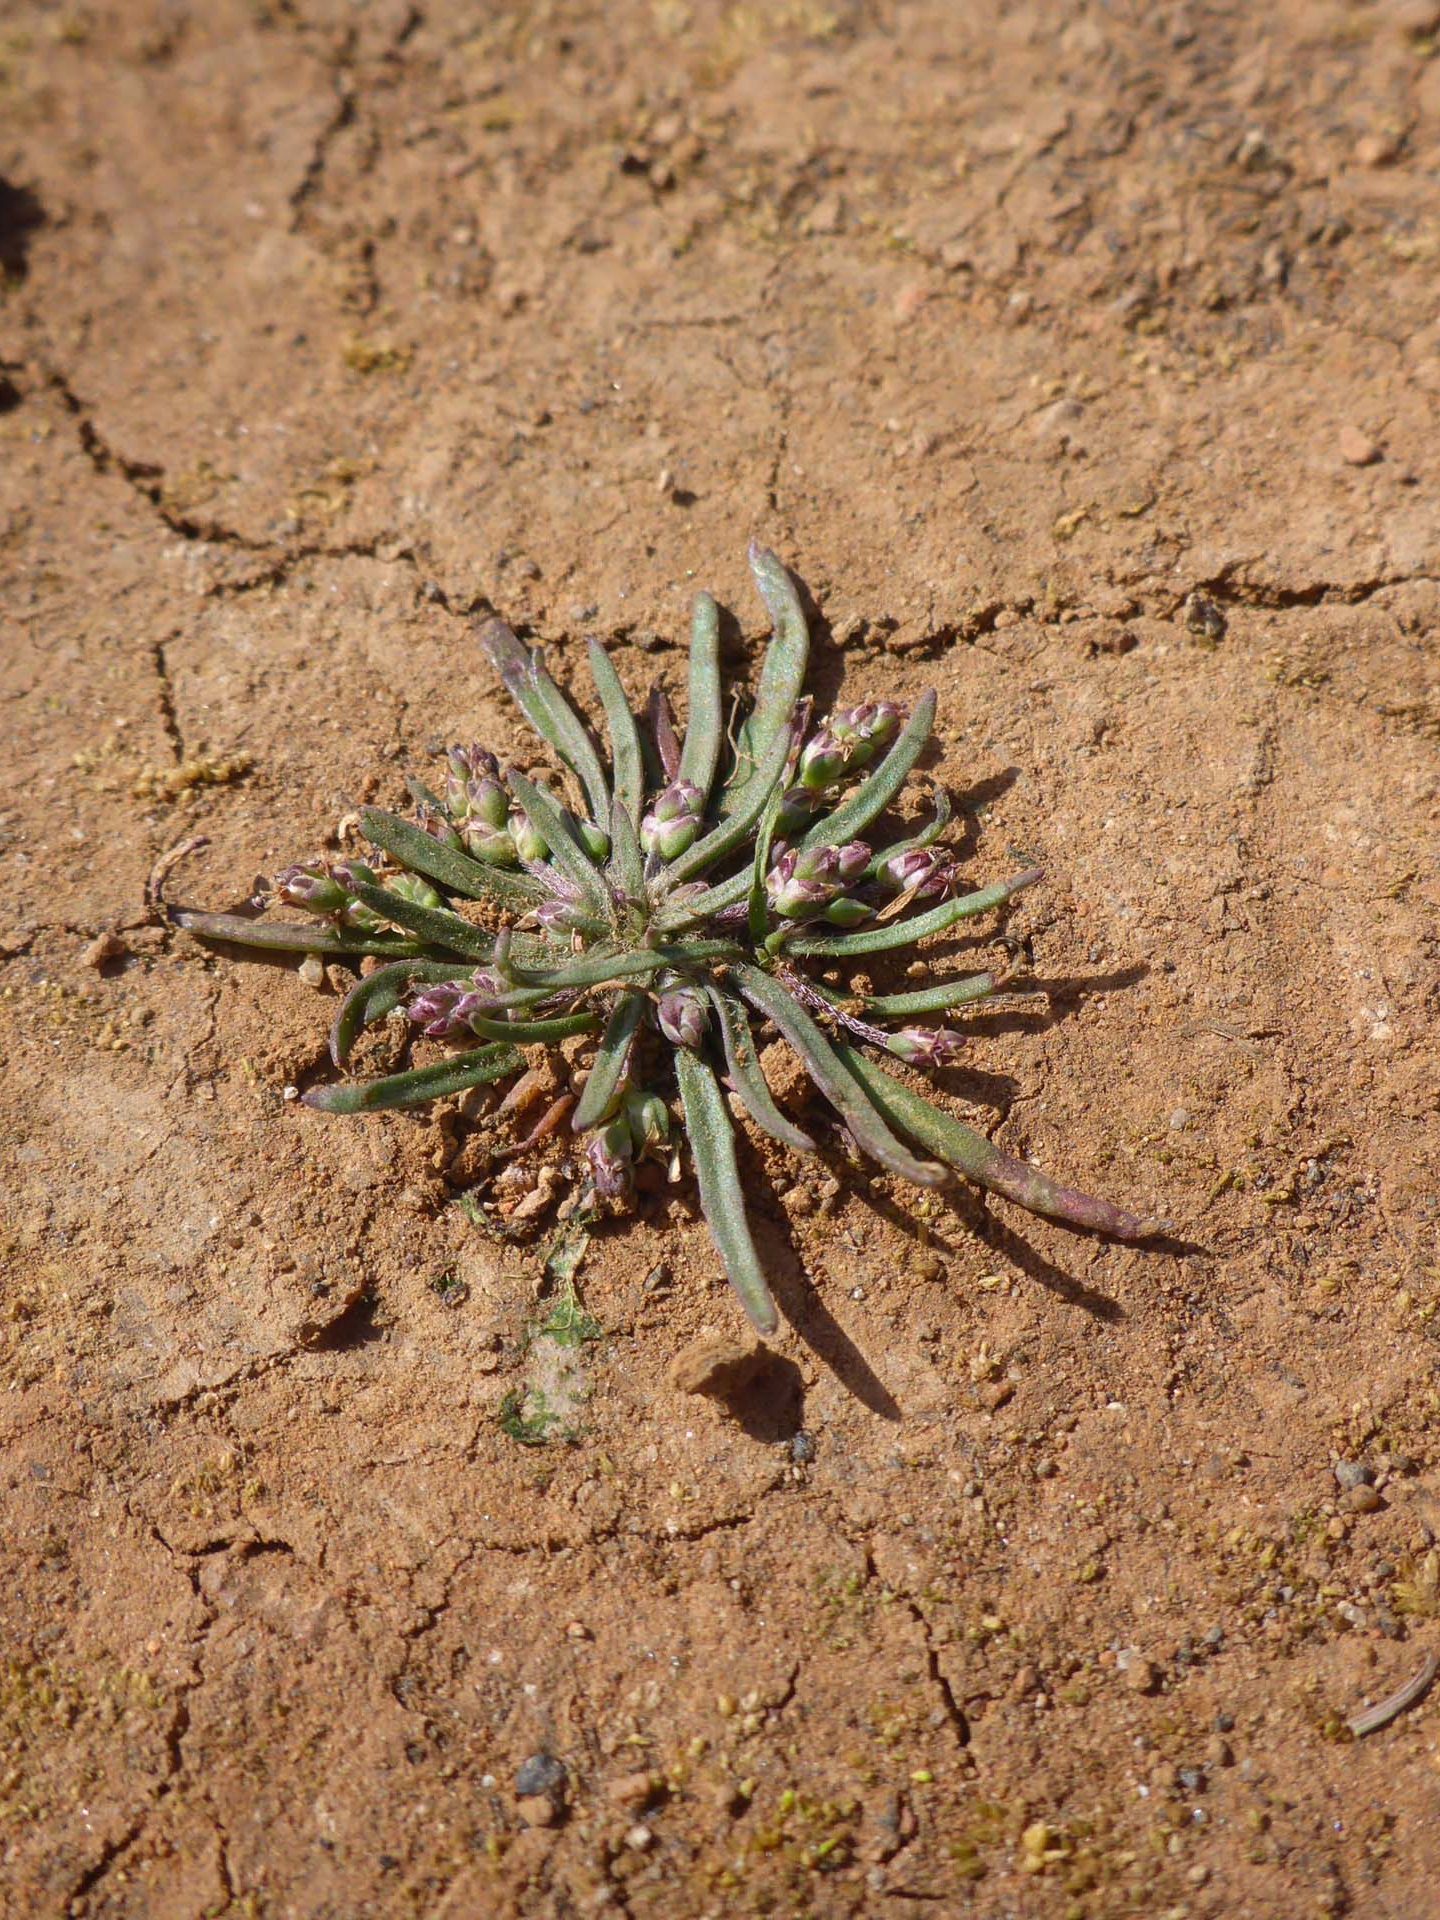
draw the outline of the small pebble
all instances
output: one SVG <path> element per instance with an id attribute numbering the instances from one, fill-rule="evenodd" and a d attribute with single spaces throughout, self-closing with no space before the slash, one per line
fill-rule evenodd
<path id="1" fill-rule="evenodd" d="M 708 1328 L 679 1350 L 671 1359 L 667 1372 L 671 1384 L 681 1392 L 724 1399 L 739 1392 L 753 1380 L 766 1361 L 767 1350 L 761 1341 L 751 1339 L 743 1343 L 713 1328 Z"/>
<path id="2" fill-rule="evenodd" d="M 636 1852 L 643 1852 L 651 1846 L 654 1837 L 651 1829 L 643 1823 L 636 1823 L 625 1833 L 625 1845 Z"/>
<path id="3" fill-rule="evenodd" d="M 521 1796 L 517 1802 L 517 1813 L 522 1822 L 529 1828 L 547 1828 L 556 1824 L 558 1817 L 558 1809 L 552 1798 L 544 1794 Z"/>
<path id="4" fill-rule="evenodd" d="M 128 956 L 130 950 L 124 941 L 116 932 L 108 930 L 102 933 L 85 948 L 82 957 L 86 965 L 98 971 L 108 965 Z"/>
<path id="5" fill-rule="evenodd" d="M 1373 464 L 1381 458 L 1379 446 L 1358 428 L 1353 425 L 1345 425 L 1340 431 L 1338 445 L 1341 459 L 1346 464 L 1360 469 Z"/>
<path id="6" fill-rule="evenodd" d="M 792 1461 L 796 1464 L 807 1464 L 814 1460 L 816 1453 L 816 1442 L 811 1434 L 802 1430 L 794 1435 L 789 1443 Z"/>
<path id="7" fill-rule="evenodd" d="M 1372 132 L 1362 136 L 1355 144 L 1354 157 L 1359 165 L 1372 169 L 1387 166 L 1397 158 L 1401 142 L 1397 135 L 1378 132 Z"/>
<path id="8" fill-rule="evenodd" d="M 1384 1504 L 1382 1496 L 1374 1486 L 1361 1484 L 1350 1488 L 1342 1497 L 1342 1503 L 1348 1511 L 1358 1513 L 1372 1513 L 1381 1509 Z"/>
<path id="9" fill-rule="evenodd" d="M 1373 1485 L 1375 1478 L 1374 1470 L 1365 1463 L 1356 1461 L 1339 1461 L 1333 1470 L 1335 1480 L 1342 1489 L 1349 1490 L 1359 1487 Z"/>
<path id="10" fill-rule="evenodd" d="M 1177 1773 L 1177 1783 L 1184 1792 L 1191 1793 L 1200 1793 L 1205 1791 L 1207 1782 L 1204 1770 L 1196 1767 L 1181 1767 Z"/>
<path id="11" fill-rule="evenodd" d="M 1159 1684 L 1160 1674 L 1154 1663 L 1145 1658 L 1133 1658 L 1125 1670 L 1126 1686 L 1137 1693 L 1146 1694 L 1153 1692 Z"/>
<path id="12" fill-rule="evenodd" d="M 608 1797 L 617 1805 L 637 1810 L 645 1805 L 652 1797 L 655 1791 L 654 1780 L 648 1772 L 639 1772 L 623 1776 L 611 1782 L 607 1788 Z"/>
<path id="13" fill-rule="evenodd" d="M 527 1758 L 518 1769 L 515 1778 L 515 1791 L 522 1799 L 535 1796 L 556 1794 L 566 1785 L 568 1774 L 565 1765 L 547 1752 L 541 1750 Z"/>
<path id="14" fill-rule="evenodd" d="M 1218 1735 L 1213 1735 L 1206 1744 L 1206 1761 L 1211 1768 L 1226 1768 L 1234 1764 L 1234 1754 L 1229 1744 Z"/>

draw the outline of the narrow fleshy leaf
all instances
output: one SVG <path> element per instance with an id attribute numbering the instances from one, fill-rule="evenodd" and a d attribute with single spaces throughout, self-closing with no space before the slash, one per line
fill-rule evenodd
<path id="1" fill-rule="evenodd" d="M 553 796 L 517 772 L 509 774 L 510 787 L 527 818 L 549 847 L 551 863 L 578 889 L 582 907 L 599 917 L 608 918 L 609 904 L 601 876 L 580 842 L 572 816 Z"/>
<path id="2" fill-rule="evenodd" d="M 682 752 L 675 726 L 675 718 L 669 696 L 659 685 L 652 687 L 649 698 L 647 716 L 661 778 L 656 784 L 670 785 L 678 778 Z"/>
<path id="3" fill-rule="evenodd" d="M 729 816 L 669 865 L 666 874 L 667 891 L 701 874 L 740 845 L 747 837 L 762 813 L 777 782 L 783 772 L 790 745 L 789 725 L 780 728 L 771 741 L 766 758 L 746 788 L 743 800 Z M 738 898 L 744 899 L 751 875 L 747 866 Z"/>
<path id="4" fill-rule="evenodd" d="M 460 850 L 448 848 L 408 820 L 380 809 L 362 808 L 359 821 L 366 838 L 406 868 L 463 897 L 477 900 L 486 899 L 520 911 L 546 898 L 543 888 L 527 874 L 517 874 L 479 862 Z"/>
<path id="5" fill-rule="evenodd" d="M 440 797 L 425 783 L 413 774 L 406 774 L 405 779 L 406 788 L 419 806 L 431 808 L 442 819 L 447 817 L 448 811 Z"/>
<path id="6" fill-rule="evenodd" d="M 360 1084 L 312 1089 L 303 1096 L 304 1103 L 320 1111 L 345 1114 L 380 1111 L 422 1105 L 520 1071 L 525 1063 L 523 1054 L 512 1044 L 497 1043 L 463 1053 L 432 1065 Z"/>
<path id="7" fill-rule="evenodd" d="M 385 888 L 353 879 L 347 889 L 367 907 L 431 945 L 465 955 L 474 961 L 489 961 L 494 955 L 494 937 L 451 911 L 423 906 Z"/>
<path id="8" fill-rule="evenodd" d="M 1077 1190 L 1062 1186 L 1037 1168 L 1006 1153 L 889 1074 L 859 1050 L 841 1042 L 837 1049 L 842 1059 L 890 1121 L 973 1182 L 1034 1212 L 1127 1241 L 1142 1239 L 1159 1229 L 1154 1221 L 1143 1219 Z"/>
<path id="9" fill-rule="evenodd" d="M 582 719 L 545 667 L 542 654 L 523 645 L 505 622 L 493 617 L 483 623 L 478 638 L 505 685 L 542 738 L 550 744 L 580 781 L 594 819 L 602 823 L 609 815 L 610 793 L 602 764 Z"/>
<path id="10" fill-rule="evenodd" d="M 783 802 L 783 788 L 778 783 L 771 793 L 757 830 L 755 854 L 751 870 L 748 906 L 748 927 L 752 943 L 757 947 L 762 946 L 769 930 L 769 912 L 766 883 L 770 867 L 770 858 L 776 825 Z"/>
<path id="11" fill-rule="evenodd" d="M 805 850 L 853 842 L 894 801 L 924 747 L 933 728 L 938 696 L 931 690 L 921 698 L 907 724 L 879 765 L 834 811 L 817 820 L 798 843 Z"/>
<path id="12" fill-rule="evenodd" d="M 952 816 L 952 806 L 948 795 L 943 788 L 936 787 L 932 796 L 935 808 L 934 816 L 921 831 L 907 838 L 889 845 L 877 852 L 871 874 L 878 875 L 889 861 L 905 854 L 930 847 L 937 840 Z"/>
<path id="13" fill-rule="evenodd" d="M 762 1334 L 773 1333 L 779 1320 L 749 1229 L 744 1192 L 736 1163 L 733 1128 L 724 1096 L 711 1066 L 697 1054 L 685 1048 L 676 1050 L 675 1061 L 688 1138 L 696 1170 L 701 1207 L 726 1273 L 754 1327 Z"/>
<path id="14" fill-rule="evenodd" d="M 518 1044 L 552 1044 L 571 1036 L 599 1031 L 599 1018 L 591 1013 L 577 1012 L 530 1020 L 510 1020 L 478 1015 L 472 1016 L 469 1024 L 478 1037 L 496 1040 L 509 1040 Z"/>
<path id="15" fill-rule="evenodd" d="M 917 1184 L 929 1186 L 942 1184 L 946 1176 L 943 1168 L 915 1157 L 894 1135 L 816 1022 L 780 983 L 749 963 L 736 963 L 730 973 L 743 996 L 771 1020 L 794 1049 L 817 1087 L 838 1111 L 861 1149 L 889 1170 Z"/>
<path id="16" fill-rule="evenodd" d="M 608 870 L 611 879 L 633 902 L 643 900 L 645 892 L 645 863 L 636 832 L 634 821 L 626 806 L 617 796 L 612 806 L 610 821 L 611 855 Z"/>
<path id="17" fill-rule="evenodd" d="M 172 921 L 199 939 L 268 950 L 306 954 L 358 955 L 377 954 L 392 957 L 424 954 L 423 942 L 397 935 L 339 928 L 327 923 L 306 924 L 264 921 L 231 914 L 209 914 L 178 908 L 171 913 Z"/>
<path id="18" fill-rule="evenodd" d="M 689 716 L 678 777 L 693 784 L 699 790 L 703 804 L 708 801 L 723 740 L 723 710 L 719 660 L 719 610 L 713 597 L 702 591 L 694 602 L 689 672 Z"/>
<path id="19" fill-rule="evenodd" d="M 723 1042 L 729 1078 L 739 1099 L 758 1126 L 778 1142 L 800 1152 L 816 1152 L 816 1143 L 780 1110 L 763 1075 L 750 1023 L 742 1005 L 720 989 L 707 985 L 706 992 L 718 1019 Z"/>
<path id="20" fill-rule="evenodd" d="M 946 1010 L 984 999 L 994 992 L 996 984 L 993 974 L 982 973 L 907 992 L 864 998 L 860 1008 L 867 1018 L 885 1019 Z"/>
<path id="21" fill-rule="evenodd" d="M 723 817 L 745 809 L 750 803 L 752 786 L 761 779 L 774 740 L 783 733 L 788 738 L 795 707 L 801 695 L 808 658 L 808 631 L 803 608 L 791 577 L 776 554 L 752 541 L 748 557 L 758 590 L 770 614 L 775 629 L 759 677 L 753 711 L 736 732 L 737 761 L 718 808 Z M 773 781 L 766 779 L 763 790 L 766 795 Z"/>
<path id="22" fill-rule="evenodd" d="M 587 642 L 590 665 L 606 718 L 612 753 L 614 800 L 625 808 L 632 822 L 639 819 L 644 797 L 644 775 L 642 749 L 637 725 L 615 668 L 603 646 L 593 638 Z"/>
<path id="23" fill-rule="evenodd" d="M 806 936 L 789 941 L 788 952 L 830 957 L 849 957 L 904 947 L 947 930 L 954 924 L 1002 906 L 1044 876 L 1041 870 L 1033 869 L 993 886 L 943 903 L 924 914 L 849 934 L 830 936 Z"/>
<path id="24" fill-rule="evenodd" d="M 402 1002 L 409 987 L 418 982 L 427 984 L 465 978 L 473 972 L 473 965 L 425 960 L 404 960 L 382 967 L 360 980 L 344 999 L 333 1024 L 330 1039 L 330 1056 L 337 1067 L 343 1067 L 360 1032 L 366 1027 L 384 1018 Z"/>
<path id="25" fill-rule="evenodd" d="M 626 1070 L 634 1037 L 647 1002 L 644 993 L 631 989 L 622 994 L 613 1008 L 572 1120 L 573 1131 L 583 1133 L 601 1124 L 609 1115 Z"/>
<path id="26" fill-rule="evenodd" d="M 523 985 L 556 993 L 651 977 L 666 968 L 702 965 L 711 961 L 733 961 L 741 952 L 731 941 L 688 941 L 683 949 L 658 946 L 653 949 L 616 949 L 606 953 L 593 951 L 564 964 L 530 968 L 516 964 L 511 967 L 512 976 Z"/>

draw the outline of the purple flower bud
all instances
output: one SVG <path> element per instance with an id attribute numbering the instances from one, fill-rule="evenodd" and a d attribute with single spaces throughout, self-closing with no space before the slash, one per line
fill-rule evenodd
<path id="1" fill-rule="evenodd" d="M 946 1064 L 957 1056 L 963 1044 L 963 1035 L 953 1030 L 945 1029 L 905 1028 L 887 1038 L 888 1049 L 902 1059 L 913 1064 L 927 1066 Z"/>
<path id="2" fill-rule="evenodd" d="M 702 1044 L 708 1029 L 709 1017 L 705 999 L 695 988 L 681 987 L 662 993 L 657 1006 L 657 1023 L 662 1034 L 672 1045 L 698 1049 Z"/>
<path id="3" fill-rule="evenodd" d="M 621 1118 L 612 1121 L 592 1135 L 586 1147 L 596 1194 L 615 1199 L 630 1192 L 633 1178 L 633 1149 L 629 1124 Z"/>
<path id="4" fill-rule="evenodd" d="M 813 856 L 804 855 L 793 849 L 786 849 L 774 862 L 766 879 L 766 895 L 773 912 L 787 918 L 804 918 L 821 910 L 835 895 L 836 889 L 814 871 Z M 809 863 L 802 870 L 802 862 Z"/>
<path id="5" fill-rule="evenodd" d="M 411 1001 L 408 1011 L 410 1020 L 430 1038 L 449 1039 L 468 1029 L 468 1016 L 479 1008 L 481 997 L 462 981 L 437 982 L 426 988 Z"/>
<path id="6" fill-rule="evenodd" d="M 515 867 L 519 858 L 515 841 L 508 826 L 503 820 L 498 828 L 479 818 L 466 818 L 461 827 L 461 837 L 464 848 L 472 857 L 485 863 L 505 867 Z"/>
<path id="7" fill-rule="evenodd" d="M 382 929 L 385 923 L 382 915 L 355 899 L 348 899 L 340 915 L 343 926 L 357 931 L 372 932 Z M 356 859 L 333 863 L 331 871 L 336 881 L 346 889 L 358 884 L 380 886 L 380 878 L 369 865 Z"/>
<path id="8" fill-rule="evenodd" d="M 447 818 L 430 805 L 422 805 L 419 810 L 419 824 L 425 832 L 445 846 L 453 850 L 463 850 L 462 838 Z"/>
<path id="9" fill-rule="evenodd" d="M 867 765 L 877 752 L 893 739 L 904 717 L 903 709 L 891 701 L 869 702 L 833 714 L 828 724 L 830 732 L 849 750 L 848 768 L 853 769 Z"/>
<path id="10" fill-rule="evenodd" d="M 473 778 L 467 783 L 465 795 L 467 817 L 498 831 L 506 827 L 509 814 L 509 796 L 499 780 L 490 776 Z"/>
<path id="11" fill-rule="evenodd" d="M 867 873 L 873 858 L 872 849 L 866 844 L 858 841 L 846 844 L 833 850 L 835 857 L 834 873 L 840 882 L 847 884 L 862 877 Z"/>
<path id="12" fill-rule="evenodd" d="M 623 1110 L 635 1152 L 642 1153 L 648 1149 L 662 1146 L 669 1141 L 671 1129 L 670 1112 L 662 1098 L 653 1093 L 644 1093 L 633 1089 L 626 1094 Z"/>
<path id="13" fill-rule="evenodd" d="M 917 848 L 882 859 L 878 877 L 901 892 L 912 891 L 920 898 L 937 898 L 953 890 L 958 878 L 958 870 L 948 849 L 933 846 Z"/>
<path id="14" fill-rule="evenodd" d="M 533 827 L 521 808 L 517 806 L 511 809 L 509 816 L 509 829 L 518 858 L 523 861 L 538 862 L 547 859 L 549 848 L 542 835 Z"/>
<path id="15" fill-rule="evenodd" d="M 468 818 L 475 809 L 474 801 L 477 793 L 488 786 L 498 786 L 499 766 L 494 755 L 477 745 L 467 748 L 457 745 L 447 749 L 447 772 L 444 798 L 447 809 L 456 823 Z M 504 824 L 503 810 L 500 820 L 489 824 Z"/>
<path id="16" fill-rule="evenodd" d="M 800 787 L 811 792 L 821 792 L 843 776 L 848 769 L 849 759 L 846 746 L 828 726 L 822 726 L 805 746 L 800 755 L 798 770 Z"/>
<path id="17" fill-rule="evenodd" d="M 273 882 L 273 891 L 284 902 L 318 915 L 341 912 L 349 903 L 350 895 L 326 867 L 318 863 L 289 866 L 276 875 Z"/>
<path id="18" fill-rule="evenodd" d="M 842 847 L 784 851 L 772 867 L 766 882 L 767 897 L 773 910 L 784 917 L 800 919 L 819 914 L 839 899 L 848 883 L 866 874 L 873 858 L 870 848 L 859 841 Z"/>
<path id="19" fill-rule="evenodd" d="M 667 860 L 675 858 L 693 843 L 700 828 L 702 797 L 700 791 L 693 783 L 678 779 L 656 796 L 650 809 L 642 818 L 639 835 L 642 848 Z"/>
<path id="20" fill-rule="evenodd" d="M 610 842 L 608 834 L 594 822 L 589 820 L 580 820 L 577 824 L 578 836 L 583 847 L 593 861 L 599 862 L 607 859 L 610 851 Z"/>
<path id="21" fill-rule="evenodd" d="M 781 835 L 789 836 L 801 832 L 811 824 L 820 805 L 820 795 L 807 791 L 803 786 L 794 786 L 784 794 L 776 822 L 777 830 Z"/>
<path id="22" fill-rule="evenodd" d="M 573 902 L 558 898 L 552 898 L 541 903 L 533 909 L 533 917 L 538 926 L 550 933 L 559 933 L 591 924 L 588 916 Z"/>

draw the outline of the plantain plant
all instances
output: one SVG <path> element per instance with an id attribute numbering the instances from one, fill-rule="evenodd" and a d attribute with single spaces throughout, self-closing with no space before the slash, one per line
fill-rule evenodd
<path id="1" fill-rule="evenodd" d="M 668 1050 L 703 1210 L 728 1277 L 757 1329 L 773 1331 L 777 1312 L 751 1233 L 736 1155 L 731 1098 L 763 1133 L 803 1154 L 817 1144 L 777 1103 L 759 1065 L 758 1038 L 771 1028 L 788 1043 L 857 1146 L 892 1175 L 931 1188 L 958 1174 L 1035 1212 L 1128 1241 L 1145 1236 L 1153 1224 L 1056 1182 L 958 1122 L 902 1075 L 955 1058 L 961 1034 L 930 1020 L 985 1000 L 998 981 L 985 972 L 894 993 L 856 993 L 840 985 L 852 963 L 901 952 L 1004 905 L 1042 877 L 1035 869 L 968 893 L 944 839 L 949 803 L 937 792 L 924 827 L 875 843 L 931 734 L 937 700 L 928 692 L 909 715 L 884 699 L 838 710 L 816 725 L 805 693 L 807 622 L 793 582 L 774 553 L 752 544 L 749 561 L 774 628 L 750 709 L 727 728 L 716 601 L 703 592 L 695 601 L 684 739 L 663 693 L 653 693 L 642 732 L 607 653 L 592 639 L 588 657 L 608 731 L 609 760 L 542 660 L 496 618 L 483 621 L 478 639 L 509 693 L 566 771 L 560 792 L 477 747 L 451 747 L 440 792 L 411 779 L 416 818 L 367 807 L 358 820 L 377 857 L 292 865 L 275 877 L 266 901 L 303 910 L 306 923 L 179 910 L 175 919 L 201 940 L 379 961 L 344 998 L 331 1034 L 331 1057 L 341 1069 L 365 1027 L 403 1007 L 418 1034 L 446 1046 L 441 1058 L 377 1080 L 313 1088 L 306 1104 L 339 1115 L 416 1106 L 521 1072 L 524 1047 L 595 1034 L 593 1054 L 570 1113 L 597 1197 L 623 1201 L 645 1156 L 676 1162 L 675 1118 L 661 1061 Z"/>

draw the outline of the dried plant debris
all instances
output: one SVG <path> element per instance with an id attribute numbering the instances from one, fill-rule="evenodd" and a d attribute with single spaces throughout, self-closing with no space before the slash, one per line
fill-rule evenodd
<path id="1" fill-rule="evenodd" d="M 682 740 L 664 692 L 653 692 L 643 733 L 607 653 L 592 640 L 588 655 L 608 734 L 608 757 L 541 657 L 495 617 L 481 623 L 478 639 L 496 673 L 564 771 L 553 784 L 529 776 L 479 745 L 451 747 L 440 792 L 412 779 L 415 818 L 367 807 L 358 819 L 376 857 L 292 865 L 276 876 L 265 903 L 300 909 L 304 921 L 179 911 L 174 917 L 200 939 L 326 956 L 374 956 L 381 962 L 343 1000 L 330 1041 L 335 1066 L 344 1067 L 362 1030 L 403 1007 L 417 1037 L 444 1049 L 433 1061 L 373 1081 L 325 1086 L 304 1095 L 309 1106 L 343 1115 L 411 1107 L 534 1070 L 522 1050 L 596 1036 L 580 1094 L 553 1101 L 530 1138 L 569 1128 L 583 1142 L 593 1203 L 624 1203 L 647 1160 L 678 1178 L 682 1140 L 692 1156 L 702 1207 L 727 1274 L 756 1328 L 773 1331 L 777 1315 L 747 1217 L 728 1092 L 762 1132 L 801 1154 L 817 1144 L 779 1105 L 760 1067 L 757 1029 L 783 1037 L 859 1149 L 892 1175 L 931 1188 L 958 1174 L 1033 1211 L 1130 1241 L 1155 1224 L 1057 1183 L 958 1122 L 897 1073 L 952 1061 L 963 1045 L 959 1030 L 933 1021 L 986 999 L 998 982 L 987 972 L 896 993 L 845 993 L 829 982 L 850 962 L 897 953 L 1003 906 L 1042 877 L 1035 868 L 969 892 L 945 836 L 949 803 L 936 794 L 924 825 L 886 829 L 933 728 L 936 700 L 928 693 L 908 715 L 887 699 L 839 709 L 815 725 L 805 693 L 808 627 L 796 587 L 775 553 L 752 545 L 749 561 L 774 629 L 748 712 L 726 718 L 716 601 L 702 592 L 694 604 L 687 725 Z"/>

